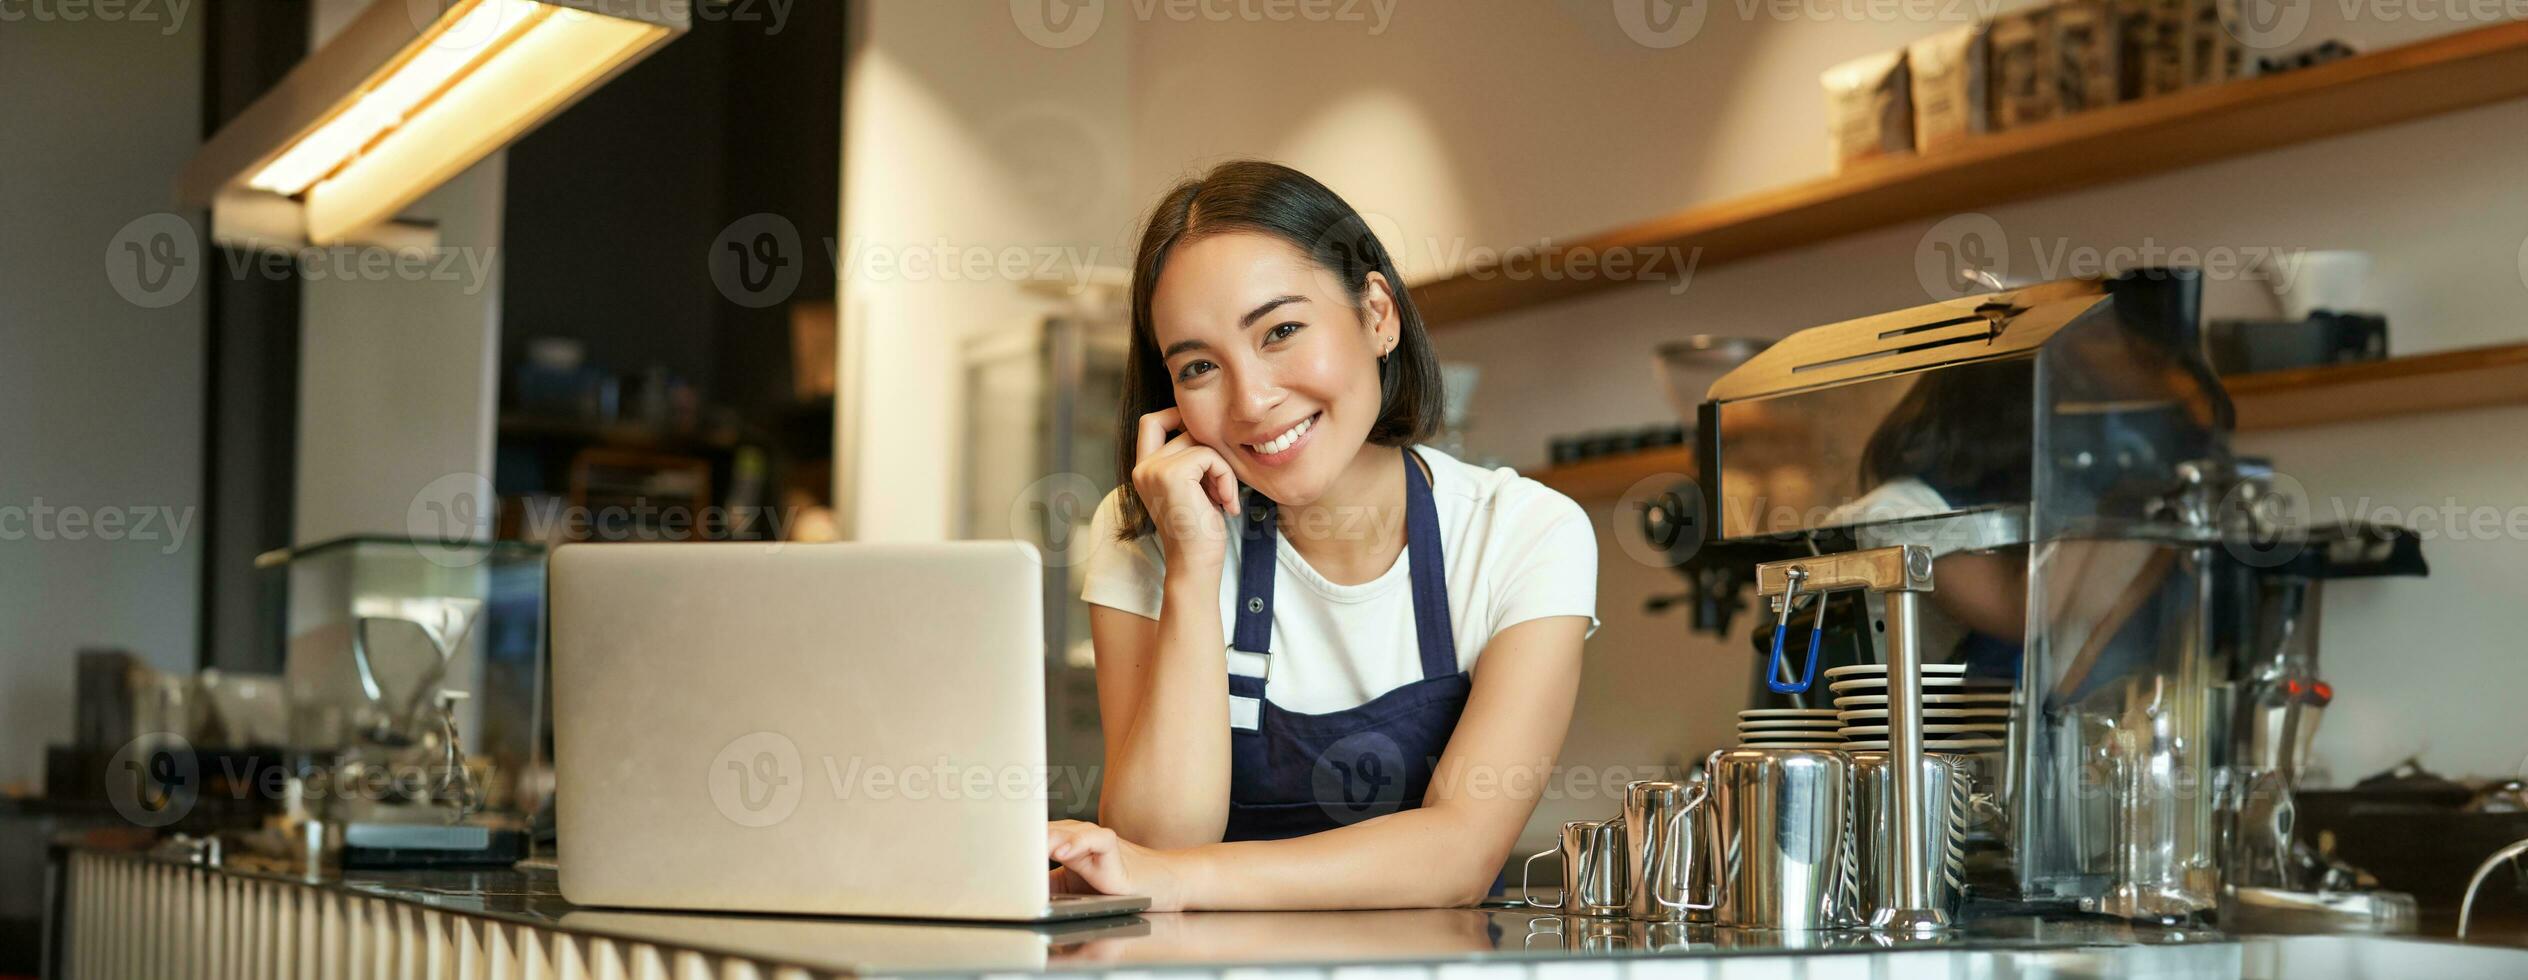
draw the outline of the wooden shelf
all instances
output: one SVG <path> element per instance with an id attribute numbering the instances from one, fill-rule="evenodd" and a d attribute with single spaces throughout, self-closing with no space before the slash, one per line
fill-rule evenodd
<path id="1" fill-rule="evenodd" d="M 2270 431 L 2480 408 L 2528 404 L 2528 342 L 2437 352 L 2363 363 L 2324 366 L 2223 377 L 2236 409 L 2236 430 L 2243 432 Z M 1614 500 L 1648 477 L 1682 479 L 1695 475 L 1694 449 L 1688 445 L 1606 457 L 1541 470 L 1528 475 L 1578 501 Z"/>
<path id="2" fill-rule="evenodd" d="M 1517 277 L 1505 277 L 1496 263 L 1416 285 L 1412 294 L 1433 328 L 1643 282 L 1655 269 L 1613 279 L 1566 260 L 1580 250 L 1592 258 L 1620 249 L 1701 249 L 1700 268 L 1790 249 L 1892 224 L 2097 185 L 2528 96 L 2528 21 L 2509 21 L 2290 72 L 2217 85 L 2099 109 L 2040 126 L 1982 137 L 1949 150 L 1876 162 L 1834 176 L 1684 210 L 1634 225 L 1538 248 Z"/>
<path id="3" fill-rule="evenodd" d="M 1645 479 L 1662 478 L 1662 485 L 1691 478 L 1696 471 L 1695 452 L 1693 446 L 1671 446 L 1647 451 L 1595 458 L 1572 464 L 1552 467 L 1530 474 L 1537 480 L 1575 500 L 1584 502 L 1616 499 Z"/>
<path id="4" fill-rule="evenodd" d="M 2246 433 L 2506 405 L 2528 404 L 2528 342 L 2431 353 L 2364 363 L 2324 366 L 2236 376 L 2222 379 L 2237 409 L 2237 429 Z"/>

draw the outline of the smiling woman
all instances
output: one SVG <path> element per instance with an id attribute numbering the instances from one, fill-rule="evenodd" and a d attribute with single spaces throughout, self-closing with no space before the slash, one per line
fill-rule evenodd
<path id="1" fill-rule="evenodd" d="M 1572 501 L 1508 470 L 1483 470 L 1416 443 L 1436 431 L 1440 400 L 1437 359 L 1385 249 L 1349 204 L 1307 175 L 1272 163 L 1227 163 L 1165 195 L 1150 215 L 1137 261 L 1123 431 L 1137 451 L 1099 514 L 1087 581 L 1108 756 L 1100 825 L 1061 821 L 1049 829 L 1063 889 L 1148 894 L 1155 908 L 1343 908 L 1471 904 L 1486 894 L 1543 786 L 1573 709 L 1582 639 L 1594 628 L 1595 543 L 1586 517 Z"/>

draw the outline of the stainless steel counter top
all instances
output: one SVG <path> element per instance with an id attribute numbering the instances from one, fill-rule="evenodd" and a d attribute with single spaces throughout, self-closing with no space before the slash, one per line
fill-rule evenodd
<path id="1" fill-rule="evenodd" d="M 1500 908 L 1314 912 L 1170 913 L 1029 927 L 579 908 L 564 900 L 548 870 L 353 872 L 316 883 L 234 862 L 217 871 L 563 932 L 743 957 L 820 972 L 859 974 L 1091 974 L 1118 971 L 1204 974 L 1234 970 L 1247 977 L 1318 976 L 1339 969 L 1349 976 L 1551 976 L 1557 980 L 1627 977 L 1955 978 L 2129 976 L 2251 978 L 2528 977 L 2528 950 L 2370 937 L 2231 937 L 2208 931 L 2137 927 L 2105 920 L 2050 921 L 2018 917 L 1978 919 L 1939 939 L 1900 942 L 1861 932 L 1807 933 L 1758 932 L 1564 917 Z"/>

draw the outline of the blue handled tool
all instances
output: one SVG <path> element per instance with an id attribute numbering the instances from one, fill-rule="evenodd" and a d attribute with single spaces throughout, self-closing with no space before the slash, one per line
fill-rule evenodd
<path id="1" fill-rule="evenodd" d="M 1812 687 L 1821 643 L 1826 593 L 1817 593 L 1814 600 L 1817 610 L 1808 644 L 1806 664 L 1795 681 L 1782 681 L 1785 639 L 1800 584 L 1807 576 L 1805 569 L 1795 567 L 1788 572 L 1788 587 L 1782 597 L 1766 675 L 1768 689 L 1777 693 L 1805 693 Z"/>

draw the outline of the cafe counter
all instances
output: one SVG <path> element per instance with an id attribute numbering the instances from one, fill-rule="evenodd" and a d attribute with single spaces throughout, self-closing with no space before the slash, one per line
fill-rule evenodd
<path id="1" fill-rule="evenodd" d="M 59 977 L 96 977 L 765 978 L 882 975 L 1105 975 L 1404 978 L 1824 978 L 2131 976 L 2254 978 L 2528 977 L 2528 950 L 2374 936 L 2233 937 L 2205 930 L 2158 929 L 2095 919 L 1980 918 L 1936 939 L 1898 941 L 1860 932 L 1757 932 L 1557 916 L 1510 908 L 1149 914 L 1030 927 L 596 909 L 568 904 L 549 869 L 353 871 L 313 881 L 233 858 L 219 865 L 72 845 L 58 851 L 50 970 Z"/>

